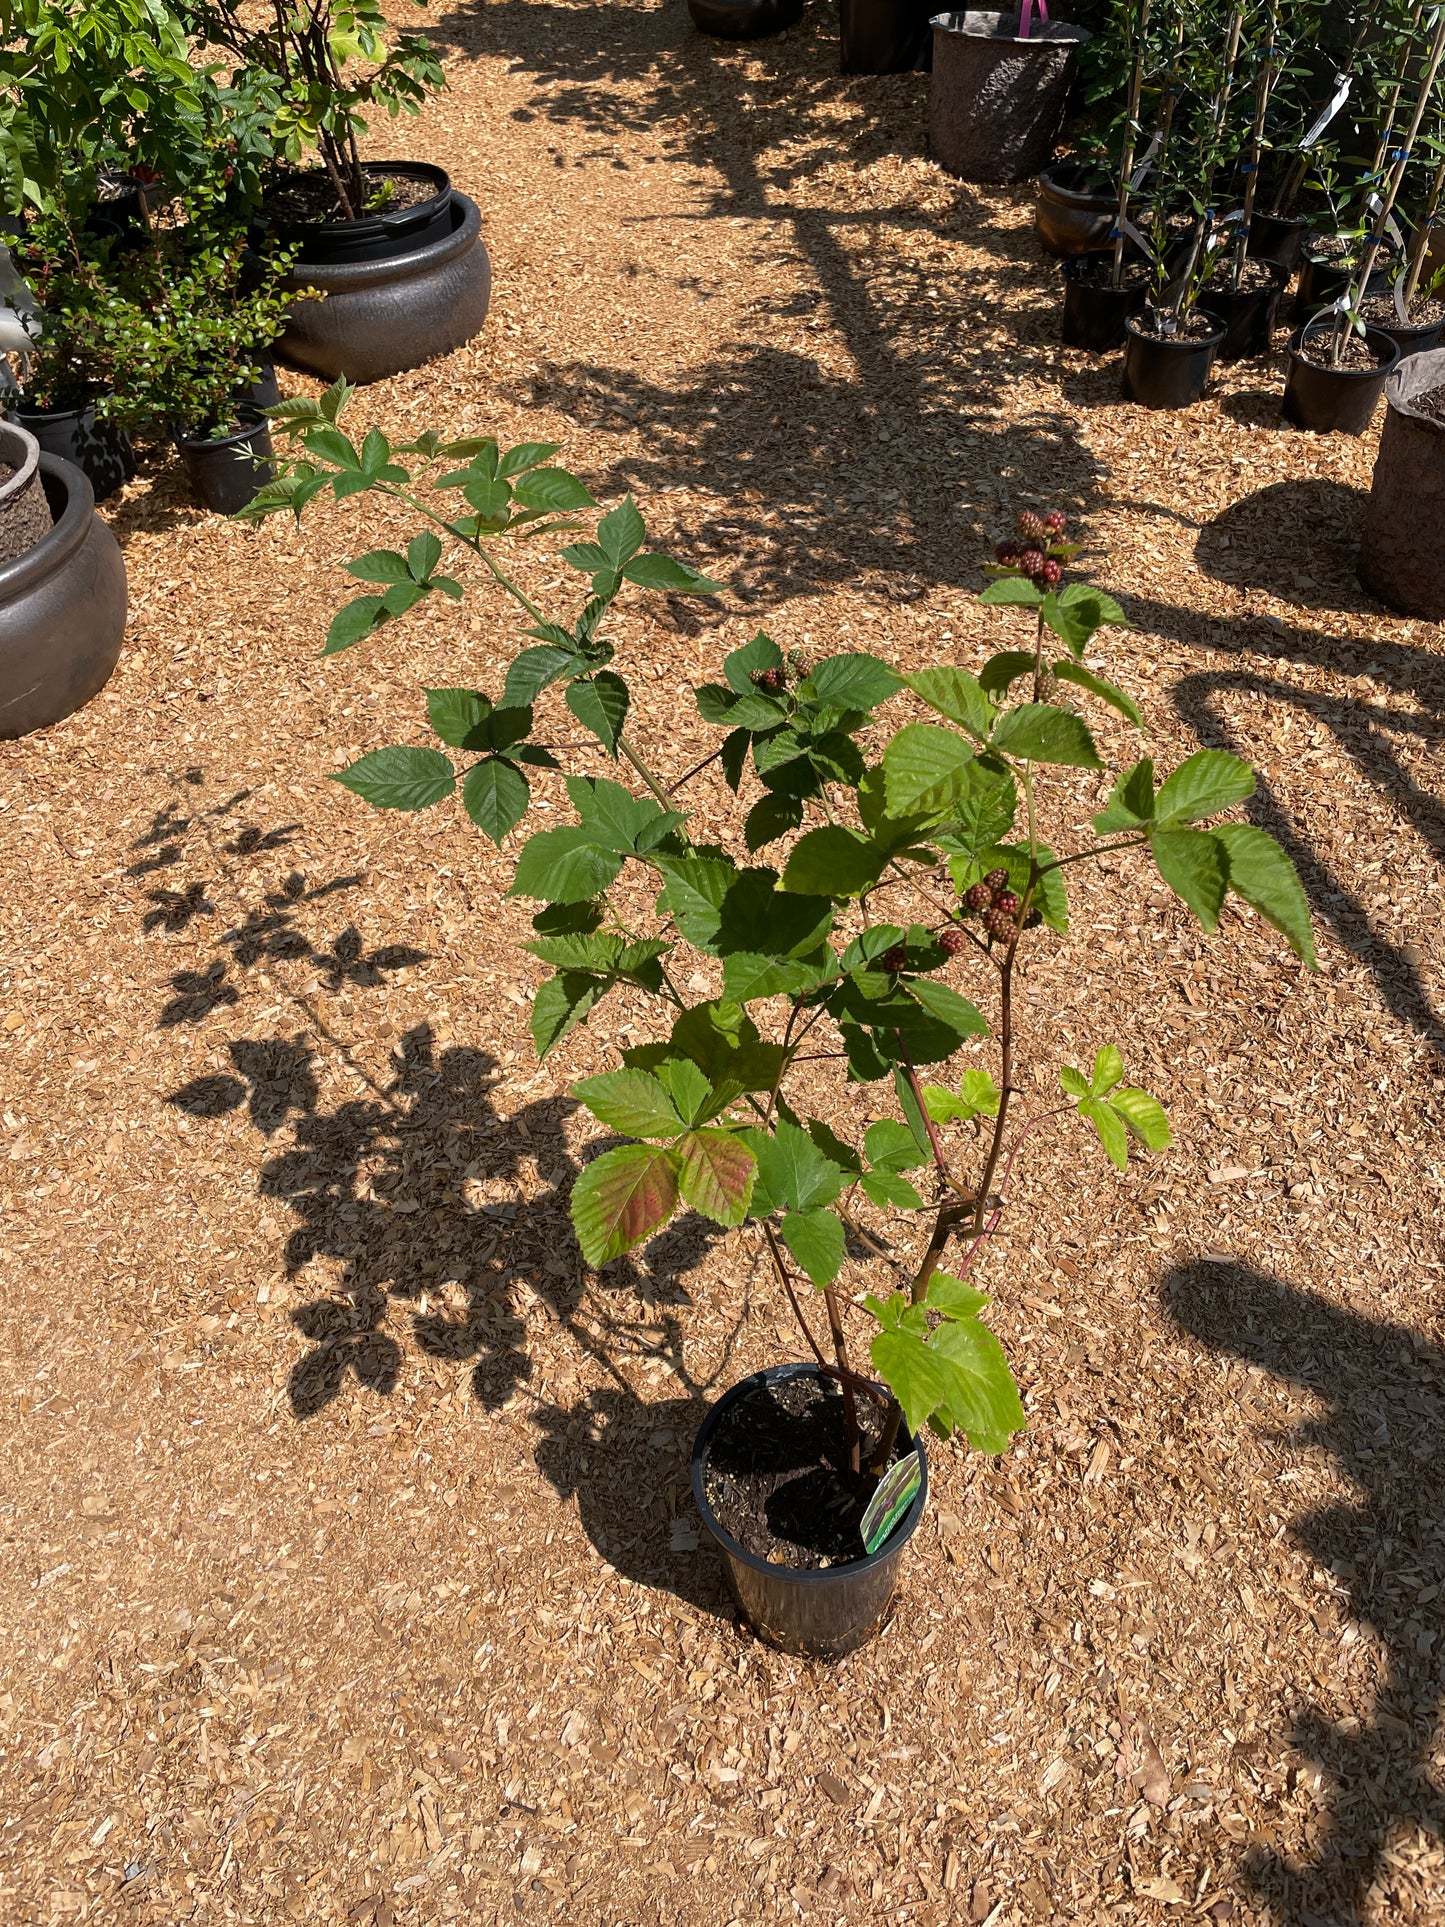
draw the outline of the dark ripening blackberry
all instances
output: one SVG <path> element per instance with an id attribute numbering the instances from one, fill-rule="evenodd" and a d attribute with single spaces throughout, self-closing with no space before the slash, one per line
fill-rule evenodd
<path id="1" fill-rule="evenodd" d="M 968 939 L 964 932 L 954 926 L 944 929 L 939 935 L 937 941 L 946 954 L 951 957 L 961 954 L 967 946 Z"/>
<path id="2" fill-rule="evenodd" d="M 999 893 L 994 902 L 993 907 L 1010 917 L 1016 916 L 1020 905 L 1020 899 L 1013 891 L 1005 889 Z"/>
<path id="3" fill-rule="evenodd" d="M 1009 874 L 1005 868 L 999 867 L 988 872 L 982 880 L 989 893 L 990 902 L 995 894 L 1006 887 L 1009 880 Z"/>
<path id="4" fill-rule="evenodd" d="M 1016 518 L 1016 526 L 1021 537 L 1030 544 L 1042 545 L 1046 543 L 1049 531 L 1046 521 L 1035 512 L 1026 510 L 1019 513 Z"/>
<path id="5" fill-rule="evenodd" d="M 1042 577 L 1047 565 L 1043 552 L 1034 546 L 1025 549 L 1018 559 L 1018 566 L 1029 579 L 1038 579 Z"/>
<path id="6" fill-rule="evenodd" d="M 995 558 L 1001 564 L 1015 563 L 1023 552 L 1024 544 L 1014 539 L 1005 539 L 997 544 L 995 548 Z"/>
<path id="7" fill-rule="evenodd" d="M 1063 579 L 1063 572 L 1062 565 L 1056 560 L 1050 559 L 1045 561 L 1042 573 L 1042 579 L 1049 588 L 1056 588 Z"/>
<path id="8" fill-rule="evenodd" d="M 1011 918 L 995 908 L 988 911 L 984 918 L 984 926 L 989 936 L 1000 942 L 1006 943 L 1013 938 L 1015 926 Z"/>
<path id="9" fill-rule="evenodd" d="M 786 686 L 786 676 L 781 668 L 774 667 L 752 671 L 750 679 L 756 686 L 770 692 L 777 692 Z"/>
<path id="10" fill-rule="evenodd" d="M 981 914 L 991 906 L 992 892 L 987 882 L 976 882 L 963 893 L 963 905 L 968 912 L 975 914 Z"/>
<path id="11" fill-rule="evenodd" d="M 907 967 L 908 959 L 906 948 L 902 945 L 894 945 L 883 952 L 879 960 L 882 970 L 892 973 L 898 973 Z"/>
<path id="12" fill-rule="evenodd" d="M 1030 929 L 1037 927 L 1042 923 L 1042 912 L 1037 909 L 1031 909 L 1023 920 L 1023 928 Z"/>

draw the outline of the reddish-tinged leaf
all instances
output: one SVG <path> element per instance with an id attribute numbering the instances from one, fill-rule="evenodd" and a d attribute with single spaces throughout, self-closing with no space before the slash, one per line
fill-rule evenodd
<path id="1" fill-rule="evenodd" d="M 585 1168 L 572 1189 L 571 1216 L 586 1262 L 597 1267 L 631 1248 L 665 1223 L 678 1203 L 678 1158 L 668 1149 L 645 1145 L 632 1145 L 606 1152 Z"/>
<path id="2" fill-rule="evenodd" d="M 728 1227 L 742 1224 L 751 1197 L 758 1163 L 752 1150 L 732 1132 L 713 1128 L 691 1131 L 675 1147 L 682 1160 L 679 1184 L 682 1198 L 709 1219 Z"/>

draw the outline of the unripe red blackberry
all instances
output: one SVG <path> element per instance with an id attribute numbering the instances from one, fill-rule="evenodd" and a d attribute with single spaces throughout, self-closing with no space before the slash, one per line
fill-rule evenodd
<path id="1" fill-rule="evenodd" d="M 998 941 L 1006 943 L 1011 939 L 1014 933 L 1014 925 L 1011 918 L 996 908 L 992 908 L 985 914 L 984 923 L 988 935 Z"/>
<path id="2" fill-rule="evenodd" d="M 996 896 L 993 907 L 1010 917 L 1016 916 L 1020 906 L 1020 899 L 1013 891 L 1005 889 Z"/>
<path id="3" fill-rule="evenodd" d="M 1000 867 L 992 870 L 985 875 L 983 882 L 989 892 L 991 901 L 993 896 L 1007 886 L 1009 879 L 1009 875 L 1007 869 Z"/>
<path id="4" fill-rule="evenodd" d="M 1047 564 L 1041 549 L 1030 547 L 1024 550 L 1018 559 L 1018 566 L 1029 579 L 1038 579 L 1043 576 Z"/>
<path id="5" fill-rule="evenodd" d="M 993 893 L 987 881 L 973 883 L 963 896 L 963 902 L 967 910 L 975 914 L 980 914 L 991 907 Z"/>
<path id="6" fill-rule="evenodd" d="M 1055 510 L 1046 515 L 1043 519 L 1046 530 L 1054 537 L 1060 536 L 1065 532 L 1067 525 L 1067 519 L 1062 512 Z"/>
<path id="7" fill-rule="evenodd" d="M 964 933 L 956 927 L 947 927 L 938 935 L 938 943 L 948 956 L 957 956 L 966 948 L 968 940 Z"/>
<path id="8" fill-rule="evenodd" d="M 750 680 L 757 686 L 765 690 L 775 692 L 787 686 L 785 672 L 779 667 L 754 670 L 751 674 Z"/>
<path id="9" fill-rule="evenodd" d="M 1049 531 L 1046 521 L 1034 511 L 1025 510 L 1016 515 L 1016 527 L 1026 542 L 1033 544 L 1041 544 L 1045 542 Z"/>
<path id="10" fill-rule="evenodd" d="M 1063 579 L 1063 569 L 1061 564 L 1055 560 L 1049 559 L 1045 561 L 1042 573 L 1042 579 L 1049 588 L 1056 588 Z"/>
<path id="11" fill-rule="evenodd" d="M 897 973 L 906 968 L 908 961 L 906 948 L 902 944 L 892 946 L 883 952 L 879 960 L 882 969 L 891 973 Z"/>

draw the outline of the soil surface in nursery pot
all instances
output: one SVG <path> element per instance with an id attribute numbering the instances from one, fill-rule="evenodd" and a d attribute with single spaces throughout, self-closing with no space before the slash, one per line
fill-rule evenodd
<path id="1" fill-rule="evenodd" d="M 286 225 L 321 224 L 382 213 L 399 213 L 435 198 L 437 190 L 434 180 L 392 173 L 383 168 L 363 164 L 362 175 L 369 198 L 390 188 L 384 204 L 365 207 L 349 216 L 342 210 L 329 175 L 321 168 L 276 175 L 266 184 L 261 203 L 263 218 Z"/>
<path id="2" fill-rule="evenodd" d="M 1209 318 L 1196 313 L 1186 318 L 1175 332 L 1166 335 L 1162 330 L 1149 326 L 1144 316 L 1134 317 L 1134 326 L 1137 333 L 1147 338 L 1160 341 L 1195 342 L 1205 340 L 1220 332 L 1220 325 Z"/>
<path id="3" fill-rule="evenodd" d="M 1360 312 L 1367 325 L 1389 329 L 1398 327 L 1421 328 L 1432 327 L 1445 321 L 1445 302 L 1434 300 L 1416 304 L 1408 310 L 1408 322 L 1401 324 L 1392 296 L 1387 295 L 1375 295 L 1363 303 Z"/>
<path id="4" fill-rule="evenodd" d="M 1348 372 L 1363 372 L 1378 368 L 1381 360 L 1358 336 L 1351 336 L 1342 347 L 1338 361 L 1333 358 L 1329 333 L 1325 331 L 1318 337 L 1308 337 L 1302 342 L 1298 351 L 1300 357 L 1316 367 L 1337 369 Z"/>
<path id="5" fill-rule="evenodd" d="M 821 1569 L 866 1557 L 858 1525 L 878 1482 L 869 1473 L 849 1474 L 842 1395 L 802 1376 L 772 1387 L 760 1387 L 731 1407 L 712 1438 L 704 1465 L 704 1491 L 719 1521 L 742 1546 L 759 1557 L 795 1569 Z M 882 1431 L 885 1407 L 865 1394 L 858 1401 L 864 1464 Z"/>
<path id="6" fill-rule="evenodd" d="M 1218 283 L 1207 286 L 1203 298 L 1207 301 L 1212 292 L 1222 295 L 1243 294 L 1270 287 L 1277 278 L 1269 262 L 1255 257 L 1247 257 L 1241 269 L 1237 287 L 1230 286 L 1228 275 L 1224 275 Z"/>
<path id="7" fill-rule="evenodd" d="M 1089 254 L 1073 256 L 1069 264 L 1069 277 L 1078 285 L 1100 289 L 1112 286 L 1112 254 L 1096 255 Z M 1147 266 L 1141 263 L 1126 263 L 1121 277 L 1121 290 L 1140 290 L 1148 285 L 1149 273 Z"/>

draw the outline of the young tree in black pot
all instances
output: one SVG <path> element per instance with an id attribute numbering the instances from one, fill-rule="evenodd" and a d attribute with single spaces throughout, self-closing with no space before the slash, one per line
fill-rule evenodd
<path id="1" fill-rule="evenodd" d="M 556 695 L 594 741 L 564 781 L 572 821 L 527 836 L 509 893 L 538 905 L 527 949 L 553 972 L 534 990 L 530 1027 L 543 1056 L 589 1020 L 605 1028 L 608 993 L 622 986 L 651 1000 L 654 1036 L 620 1048 L 618 1064 L 573 1086 L 606 1134 L 573 1186 L 570 1212 L 585 1259 L 599 1267 L 643 1243 L 683 1209 L 731 1230 L 749 1222 L 802 1335 L 808 1362 L 767 1369 L 732 1390 L 703 1425 L 694 1458 L 694 1492 L 745 1613 L 781 1644 L 829 1655 L 851 1650 L 880 1624 L 925 1493 L 921 1428 L 999 1453 L 1025 1422 L 1014 1380 L 973 1278 L 1006 1209 L 1017 1157 L 1040 1132 L 1086 1128 L 1116 1167 L 1171 1140 L 1162 1105 L 1126 1080 L 1122 1054 L 1106 1039 L 1085 1068 L 1059 1064 L 1057 1101 L 1026 1099 L 1018 973 L 1026 952 L 1069 923 L 1067 879 L 1075 865 L 1137 851 L 1212 932 L 1231 890 L 1312 962 L 1309 909 L 1289 859 L 1263 830 L 1221 817 L 1254 792 L 1249 766 L 1215 749 L 1191 755 L 1160 785 L 1147 755 L 1122 773 L 1082 839 L 1071 772 L 1104 770 L 1097 738 L 1069 697 L 1143 724 L 1134 701 L 1084 659 L 1124 613 L 1104 591 L 1067 575 L 1076 554 L 1060 514 L 1021 514 L 1018 537 L 998 547 L 985 603 L 1021 611 L 1028 634 L 972 672 L 946 663 L 905 676 L 864 652 L 799 661 L 762 633 L 729 654 L 694 699 L 717 745 L 689 770 L 671 771 L 645 752 L 606 626 L 622 587 L 709 594 L 719 586 L 654 548 L 631 496 L 560 554 L 584 584 L 577 613 L 544 612 L 498 560 L 501 538 L 545 535 L 595 506 L 577 479 L 550 464 L 556 446 L 422 436 L 396 446 L 374 426 L 358 446 L 340 428 L 346 393 L 273 411 L 297 450 L 248 519 L 369 493 L 409 506 L 424 525 L 404 550 L 374 549 L 344 565 L 370 587 L 332 622 L 327 654 L 384 637 L 417 602 L 464 592 L 451 569 L 475 561 L 527 617 L 526 639 L 497 697 L 467 686 L 425 693 L 433 742 L 373 749 L 335 778 L 375 807 L 416 811 L 452 800 L 498 845 L 525 820 L 536 772 L 559 770 Z M 697 837 L 685 792 L 709 768 L 741 799 L 723 842 Z M 875 1122 L 859 1129 L 857 1085 L 869 1086 Z M 803 1309 L 810 1293 L 822 1302 L 826 1340 Z"/>

